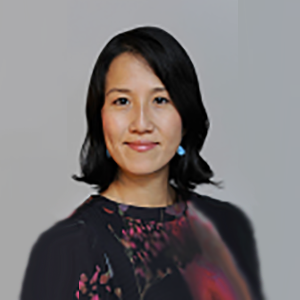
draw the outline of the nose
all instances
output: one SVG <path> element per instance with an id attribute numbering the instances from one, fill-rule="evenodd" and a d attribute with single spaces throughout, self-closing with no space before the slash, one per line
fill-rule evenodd
<path id="1" fill-rule="evenodd" d="M 148 105 L 144 103 L 144 104 L 137 105 L 133 110 L 132 108 L 132 113 L 130 125 L 130 131 L 139 133 L 150 132 L 154 129 L 154 125 L 152 119 L 152 114 L 151 110 Z"/>

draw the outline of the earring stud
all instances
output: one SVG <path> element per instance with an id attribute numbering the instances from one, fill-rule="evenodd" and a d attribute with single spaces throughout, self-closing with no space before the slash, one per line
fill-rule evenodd
<path id="1" fill-rule="evenodd" d="M 180 144 L 177 150 L 177 153 L 181 156 L 183 156 L 186 152 L 182 146 Z"/>
<path id="2" fill-rule="evenodd" d="M 109 152 L 107 148 L 106 151 L 106 155 L 109 159 L 111 156 Z"/>

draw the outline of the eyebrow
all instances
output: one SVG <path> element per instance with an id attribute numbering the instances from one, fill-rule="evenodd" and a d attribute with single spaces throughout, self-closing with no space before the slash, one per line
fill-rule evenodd
<path id="1" fill-rule="evenodd" d="M 130 89 L 120 88 L 113 88 L 109 90 L 106 94 L 106 96 L 111 93 L 114 92 L 126 93 L 130 93 L 131 91 Z M 157 92 L 167 91 L 165 87 L 156 87 L 152 89 L 151 90 L 152 93 Z"/>

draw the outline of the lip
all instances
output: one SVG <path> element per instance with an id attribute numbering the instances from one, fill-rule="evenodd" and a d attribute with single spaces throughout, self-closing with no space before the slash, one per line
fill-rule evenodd
<path id="1" fill-rule="evenodd" d="M 137 141 L 133 142 L 129 142 L 125 143 L 127 145 L 132 149 L 136 151 L 141 152 L 147 151 L 151 149 L 152 149 L 158 145 L 159 144 L 154 142 L 148 141 Z"/>

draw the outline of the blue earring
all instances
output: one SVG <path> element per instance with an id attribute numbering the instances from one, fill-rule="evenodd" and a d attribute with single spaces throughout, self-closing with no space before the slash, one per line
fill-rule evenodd
<path id="1" fill-rule="evenodd" d="M 110 154 L 107 148 L 106 151 L 106 155 L 108 158 L 112 156 Z"/>
<path id="2" fill-rule="evenodd" d="M 177 150 L 177 153 L 181 156 L 183 156 L 186 152 L 182 146 L 180 144 Z"/>

